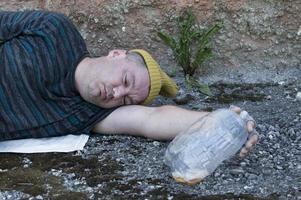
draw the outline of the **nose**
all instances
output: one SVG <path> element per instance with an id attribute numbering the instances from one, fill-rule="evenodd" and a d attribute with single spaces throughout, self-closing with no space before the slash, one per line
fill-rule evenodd
<path id="1" fill-rule="evenodd" d="M 113 94 L 115 99 L 121 98 L 121 97 L 125 96 L 127 92 L 125 88 L 121 86 L 117 87 L 114 87 L 113 90 Z"/>

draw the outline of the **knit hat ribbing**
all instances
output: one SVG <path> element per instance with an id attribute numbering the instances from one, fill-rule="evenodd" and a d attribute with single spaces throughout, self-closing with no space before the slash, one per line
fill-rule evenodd
<path id="1" fill-rule="evenodd" d="M 144 100 L 143 105 L 146 105 L 150 103 L 159 95 L 161 95 L 167 97 L 175 97 L 178 91 L 178 88 L 175 82 L 164 72 L 162 70 L 159 65 L 152 57 L 147 51 L 140 49 L 135 49 L 130 51 L 133 52 L 137 53 L 142 56 L 145 62 L 146 66 L 147 67 L 150 79 L 150 87 L 148 97 Z"/>

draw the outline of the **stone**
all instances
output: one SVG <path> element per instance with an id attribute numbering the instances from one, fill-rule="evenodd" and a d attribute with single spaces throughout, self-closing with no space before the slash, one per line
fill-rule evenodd
<path id="1" fill-rule="evenodd" d="M 271 95 L 267 95 L 266 98 L 267 100 L 271 100 L 272 98 L 272 96 Z"/>
<path id="2" fill-rule="evenodd" d="M 296 97 L 297 100 L 300 101 L 301 101 L 301 92 L 297 92 Z"/>
<path id="3" fill-rule="evenodd" d="M 188 103 L 192 100 L 193 100 L 193 96 L 189 94 L 185 94 L 183 95 L 177 96 L 174 100 L 175 103 L 179 105 L 187 104 Z"/>
<path id="4" fill-rule="evenodd" d="M 230 173 L 236 175 L 245 173 L 243 172 L 245 171 L 241 168 L 237 168 L 229 170 Z"/>
<path id="5" fill-rule="evenodd" d="M 160 146 L 160 142 L 157 141 L 153 141 L 153 145 L 156 146 Z"/>
<path id="6" fill-rule="evenodd" d="M 248 164 L 246 162 L 242 162 L 239 164 L 243 167 L 244 167 Z"/>

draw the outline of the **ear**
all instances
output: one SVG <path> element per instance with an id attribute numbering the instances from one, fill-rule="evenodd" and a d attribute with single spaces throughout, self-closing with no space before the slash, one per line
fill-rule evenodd
<path id="1" fill-rule="evenodd" d="M 111 50 L 107 56 L 107 57 L 112 58 L 122 58 L 126 57 L 126 50 L 114 49 L 115 50 Z"/>

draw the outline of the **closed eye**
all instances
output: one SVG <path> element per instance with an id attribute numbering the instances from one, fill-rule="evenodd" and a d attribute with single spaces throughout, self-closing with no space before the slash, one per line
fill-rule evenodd
<path id="1" fill-rule="evenodd" d="M 124 81 L 122 82 L 124 82 L 124 86 L 127 87 L 128 85 L 128 78 L 127 73 L 124 77 Z"/>

